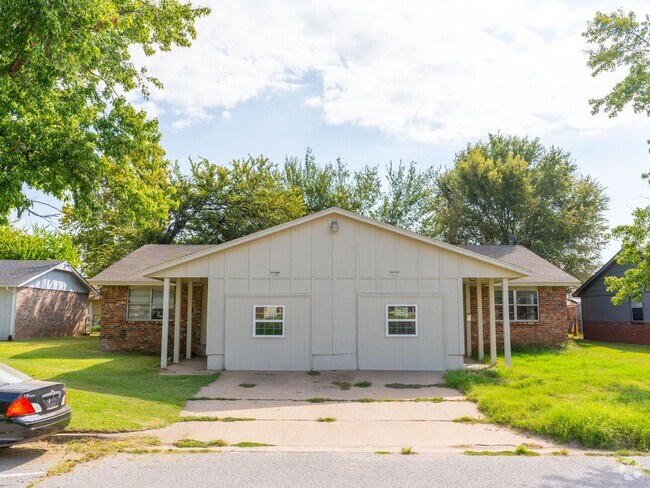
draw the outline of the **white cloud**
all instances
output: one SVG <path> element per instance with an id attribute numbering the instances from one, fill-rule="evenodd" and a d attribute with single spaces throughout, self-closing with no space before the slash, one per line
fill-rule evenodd
<path id="1" fill-rule="evenodd" d="M 307 72 L 321 78 L 322 94 L 305 99 L 304 106 L 322 108 L 327 124 L 351 124 L 379 129 L 388 134 L 425 142 L 457 142 L 498 130 L 538 136 L 552 130 L 595 131 L 631 120 L 624 115 L 614 121 L 592 116 L 586 99 L 604 94 L 614 78 L 592 79 L 586 66 L 585 43 L 580 34 L 596 10 L 614 10 L 618 4 L 574 7 L 560 1 L 540 2 L 509 0 L 497 2 L 424 1 L 396 2 L 389 0 L 310 2 L 230 0 L 214 4 L 212 16 L 197 23 L 198 38 L 190 49 L 178 49 L 142 61 L 165 83 L 165 90 L 152 92 L 152 101 L 166 107 L 178 117 L 173 126 L 180 128 L 212 119 L 211 111 L 224 114 L 241 102 L 300 88 Z"/>
<path id="2" fill-rule="evenodd" d="M 222 120 L 230 120 L 232 116 L 230 111 L 225 110 L 221 112 L 221 116 Z"/>

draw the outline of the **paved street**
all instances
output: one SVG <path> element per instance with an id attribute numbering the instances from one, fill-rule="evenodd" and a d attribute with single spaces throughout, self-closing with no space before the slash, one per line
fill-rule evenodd
<path id="1" fill-rule="evenodd" d="M 638 467 L 623 466 L 611 458 L 579 456 L 563 457 L 471 457 L 459 454 L 441 455 L 423 454 L 407 456 L 397 454 L 383 455 L 368 453 L 301 453 L 279 452 L 224 452 L 220 453 L 196 454 L 122 455 L 81 466 L 72 473 L 49 479 L 38 487 L 86 487 L 101 488 L 154 486 L 159 488 L 184 486 L 201 487 L 205 486 L 244 487 L 302 487 L 309 486 L 342 487 L 460 486 L 464 488 L 535 487 L 586 487 L 590 488 L 613 487 L 650 487 L 650 477 L 641 474 Z"/>

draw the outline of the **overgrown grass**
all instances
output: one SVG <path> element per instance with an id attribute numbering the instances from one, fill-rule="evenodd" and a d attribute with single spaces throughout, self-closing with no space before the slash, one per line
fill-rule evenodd
<path id="1" fill-rule="evenodd" d="M 507 370 L 500 361 L 495 369 L 450 371 L 446 375 L 446 382 L 465 393 L 469 399 L 477 402 L 480 409 L 490 421 L 538 433 L 560 442 L 577 441 L 583 446 L 597 448 L 650 450 L 650 347 L 582 341 L 570 342 L 566 348 L 519 351 L 513 354 L 513 367 Z"/>
<path id="2" fill-rule="evenodd" d="M 363 380 L 354 384 L 355 387 L 362 388 L 367 388 L 371 386 L 372 386 L 372 382 L 371 382 L 367 380 Z"/>
<path id="3" fill-rule="evenodd" d="M 181 409 L 185 402 L 202 387 L 217 378 L 219 374 L 190 376 L 180 375 L 162 375 L 158 373 L 159 359 L 154 356 L 126 353 L 108 353 L 99 351 L 99 336 L 75 338 L 51 338 L 17 342 L 0 342 L 0 361 L 18 369 L 38 379 L 64 382 L 68 390 L 68 401 L 73 410 L 72 420 L 69 430 L 94 432 L 143 430 L 162 427 L 178 420 Z"/>
<path id="4" fill-rule="evenodd" d="M 318 422 L 330 423 L 336 421 L 336 418 L 334 417 L 320 417 L 315 420 Z"/>
<path id="5" fill-rule="evenodd" d="M 217 439 L 208 441 L 202 441 L 194 439 L 181 439 L 173 443 L 174 446 L 178 448 L 198 448 L 221 447 L 229 445 L 227 442 L 221 439 Z"/>
<path id="6" fill-rule="evenodd" d="M 256 442 L 244 441 L 236 444 L 233 444 L 233 446 L 243 448 L 268 447 L 271 447 L 275 445 L 271 444 L 262 443 Z"/>

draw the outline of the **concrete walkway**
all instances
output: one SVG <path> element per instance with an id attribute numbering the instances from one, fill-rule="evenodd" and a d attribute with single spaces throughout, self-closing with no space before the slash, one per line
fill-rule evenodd
<path id="1" fill-rule="evenodd" d="M 216 381 L 202 389 L 193 401 L 188 401 L 181 415 L 188 417 L 217 417 L 228 421 L 195 421 L 179 422 L 167 428 L 146 433 L 158 436 L 166 444 L 189 438 L 204 441 L 222 439 L 231 444 L 247 441 L 269 444 L 268 450 L 302 451 L 358 452 L 395 451 L 408 446 L 420 452 L 451 452 L 468 449 L 487 450 L 513 449 L 520 444 L 534 444 L 539 452 L 558 449 L 555 445 L 547 441 L 495 425 L 480 423 L 471 424 L 452 422 L 459 417 L 483 418 L 475 404 L 466 400 L 458 391 L 445 386 L 441 374 L 425 372 L 323 372 L 314 376 L 301 372 L 264 373 L 258 372 L 226 372 Z M 372 382 L 372 386 L 363 388 L 352 385 L 364 381 Z M 336 420 L 329 422 L 316 421 L 327 416 Z M 312 403 L 307 399 L 321 399 Z"/>

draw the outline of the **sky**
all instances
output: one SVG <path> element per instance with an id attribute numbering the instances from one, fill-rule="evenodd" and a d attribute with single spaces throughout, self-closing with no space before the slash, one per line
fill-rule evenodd
<path id="1" fill-rule="evenodd" d="M 611 202 L 607 217 L 611 227 L 632 222 L 631 209 L 648 205 L 650 186 L 639 176 L 650 169 L 649 158 L 650 118 L 627 111 L 614 118 L 592 114 L 587 99 L 604 95 L 623 74 L 614 73 L 594 79 L 586 65 L 585 41 L 581 34 L 596 12 L 616 10 L 619 2 L 498 0 L 493 2 L 356 0 L 352 1 L 202 1 L 212 8 L 212 15 L 197 22 L 198 36 L 191 47 L 147 57 L 134 51 L 136 63 L 143 64 L 165 84 L 164 90 L 153 89 L 149 101 L 133 95 L 131 100 L 159 119 L 167 156 L 187 169 L 189 157 L 203 157 L 220 164 L 249 155 L 264 155 L 279 164 L 288 156 L 303 156 L 309 146 L 321 164 L 340 158 L 351 168 L 414 160 L 420 168 L 449 166 L 458 150 L 495 132 L 539 138 L 545 146 L 557 145 L 572 154 L 582 174 L 589 174 L 604 185 Z M 648 3 L 627 1 L 624 8 L 644 14 Z M 616 253 L 619 243 L 612 241 L 603 254 L 604 261 Z"/>

